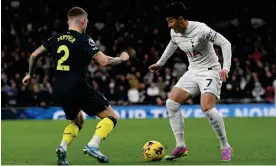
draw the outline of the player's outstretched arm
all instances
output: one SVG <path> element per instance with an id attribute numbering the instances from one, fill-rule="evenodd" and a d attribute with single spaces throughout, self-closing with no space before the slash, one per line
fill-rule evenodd
<path id="1" fill-rule="evenodd" d="M 22 81 L 23 84 L 26 85 L 27 85 L 32 77 L 34 77 L 35 73 L 36 66 L 39 58 L 41 57 L 42 53 L 46 51 L 47 50 L 43 47 L 45 46 L 41 46 L 38 48 L 31 54 L 29 62 L 29 72 L 24 78 Z"/>
<path id="2" fill-rule="evenodd" d="M 159 59 L 157 63 L 153 64 L 147 68 L 152 72 L 156 72 L 159 71 L 166 62 L 173 54 L 178 47 L 176 43 L 175 43 L 171 40 L 167 46 L 160 59 Z"/>
<path id="3" fill-rule="evenodd" d="M 106 66 L 105 67 L 109 66 L 113 66 L 121 63 L 128 60 L 129 58 L 129 57 L 128 53 L 124 52 L 121 53 L 119 57 L 111 57 L 104 54 L 100 51 L 98 53 L 97 52 L 93 58 L 102 66 Z"/>

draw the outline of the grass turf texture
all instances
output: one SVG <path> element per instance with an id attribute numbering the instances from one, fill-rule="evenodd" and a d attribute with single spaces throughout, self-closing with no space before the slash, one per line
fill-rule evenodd
<path id="1" fill-rule="evenodd" d="M 276 118 L 241 118 L 225 119 L 228 138 L 234 150 L 234 155 L 232 161 L 228 162 L 222 162 L 219 146 L 219 142 L 207 119 L 185 119 L 185 133 L 186 143 L 189 148 L 189 153 L 186 158 L 170 161 L 148 162 L 143 160 L 141 153 L 141 149 L 147 141 L 154 140 L 161 142 L 166 149 L 167 154 L 171 152 L 175 145 L 174 137 L 167 119 L 128 120 L 119 120 L 115 129 L 101 145 L 101 151 L 108 156 L 110 160 L 109 164 L 148 165 L 172 165 L 176 164 L 180 165 L 203 164 L 222 164 L 229 165 L 240 164 L 244 165 L 249 164 L 276 164 Z M 61 140 L 64 127 L 69 123 L 65 121 L 27 121 L 2 121 L 2 145 L 1 150 L 2 164 L 14 164 L 18 165 L 29 164 L 37 164 L 56 165 L 56 160 L 55 151 Z M 91 138 L 94 132 L 95 127 L 99 120 L 86 120 L 84 127 L 72 144 L 68 149 L 68 155 L 69 163 L 73 165 L 92 165 L 99 163 L 92 158 L 83 155 L 82 149 Z"/>

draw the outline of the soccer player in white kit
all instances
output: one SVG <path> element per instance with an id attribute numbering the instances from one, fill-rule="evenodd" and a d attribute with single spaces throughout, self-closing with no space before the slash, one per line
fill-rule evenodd
<path id="1" fill-rule="evenodd" d="M 175 2 L 165 7 L 165 13 L 167 18 L 168 26 L 172 30 L 170 31 L 171 39 L 164 52 L 158 62 L 150 66 L 149 69 L 152 73 L 160 70 L 165 63 L 172 55 L 178 47 L 188 56 L 189 64 L 188 70 L 179 80 L 170 93 L 169 97 L 166 102 L 170 124 L 176 139 L 176 148 L 171 153 L 171 154 L 165 157 L 168 160 L 172 160 L 187 155 L 188 149 L 184 140 L 184 119 L 180 109 L 182 103 L 197 95 L 201 94 L 200 104 L 202 110 L 209 120 L 212 127 L 220 141 L 222 156 L 222 160 L 226 161 L 231 160 L 232 154 L 232 148 L 229 144 L 227 139 L 224 122 L 222 116 L 216 109 L 216 100 L 220 98 L 220 92 L 222 81 L 226 81 L 231 64 L 231 57 L 232 55 L 230 42 L 227 39 L 217 32 L 213 30 L 205 24 L 200 22 L 190 21 L 185 18 L 187 14 L 187 10 L 183 3 Z M 220 46 L 223 54 L 223 66 L 222 70 L 213 46 L 213 44 Z"/>

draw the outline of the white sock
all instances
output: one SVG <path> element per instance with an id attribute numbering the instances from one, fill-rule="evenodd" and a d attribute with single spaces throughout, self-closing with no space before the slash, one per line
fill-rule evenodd
<path id="1" fill-rule="evenodd" d="M 68 143 L 65 141 L 61 141 L 60 147 L 61 145 L 65 151 L 67 151 Z"/>
<path id="2" fill-rule="evenodd" d="M 100 136 L 96 135 L 94 135 L 88 144 L 89 145 L 87 146 L 94 147 L 98 148 L 100 144 L 102 139 L 101 138 Z"/>
<path id="3" fill-rule="evenodd" d="M 187 146 L 185 145 L 184 136 L 184 119 L 181 111 L 180 110 L 180 104 L 170 99 L 169 98 L 166 102 L 166 104 L 168 111 L 168 115 L 171 127 L 173 131 L 176 141 L 176 145 L 177 147 L 182 146 Z"/>
<path id="4" fill-rule="evenodd" d="M 230 146 L 227 139 L 225 128 L 224 122 L 222 116 L 217 110 L 216 108 L 212 108 L 206 112 L 205 113 L 212 127 L 220 141 L 221 149 L 225 149 L 230 147 Z"/>

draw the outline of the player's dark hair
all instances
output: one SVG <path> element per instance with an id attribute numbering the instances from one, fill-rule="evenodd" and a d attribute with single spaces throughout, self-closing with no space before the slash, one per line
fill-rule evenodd
<path id="1" fill-rule="evenodd" d="M 188 11 L 185 5 L 181 2 L 174 2 L 170 4 L 165 7 L 164 13 L 165 17 L 173 17 L 177 19 L 178 18 L 181 16 L 186 19 L 187 19 L 188 15 Z"/>
<path id="2" fill-rule="evenodd" d="M 83 9 L 79 7 L 75 7 L 71 8 L 68 12 L 67 17 L 68 15 L 68 19 L 73 18 L 71 17 L 76 17 L 82 15 L 88 15 L 86 11 Z"/>

